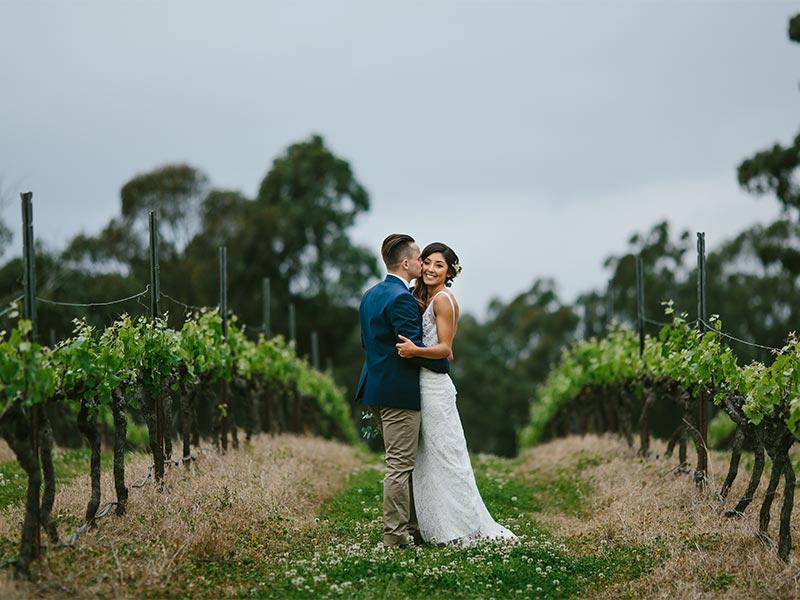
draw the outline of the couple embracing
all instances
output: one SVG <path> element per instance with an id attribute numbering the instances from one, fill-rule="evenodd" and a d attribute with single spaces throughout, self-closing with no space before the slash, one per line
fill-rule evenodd
<path id="1" fill-rule="evenodd" d="M 488 538 L 516 538 L 512 532 L 495 522 L 486 508 L 478 491 L 456 405 L 456 390 L 448 374 L 459 313 L 458 303 L 448 289 L 461 269 L 455 252 L 444 243 L 431 243 L 421 252 L 411 235 L 393 234 L 384 239 L 381 253 L 388 272 L 386 279 L 364 293 L 359 311 L 362 343 L 367 354 L 355 397 L 370 408 L 383 438 L 386 454 L 383 502 L 384 546 L 399 547 L 428 543 L 467 545 Z"/>

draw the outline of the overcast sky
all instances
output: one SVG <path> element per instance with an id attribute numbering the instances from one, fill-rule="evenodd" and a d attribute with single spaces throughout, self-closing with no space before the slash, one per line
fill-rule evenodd
<path id="1" fill-rule="evenodd" d="M 1 216 L 17 233 L 20 219 L 19 191 L 34 191 L 35 236 L 58 248 L 78 232 L 95 233 L 119 212 L 119 189 L 133 176 L 171 162 L 186 162 L 206 172 L 214 186 L 254 195 L 272 160 L 290 144 L 319 132 L 336 154 L 348 160 L 371 195 L 372 209 L 354 228 L 353 239 L 378 251 L 383 236 L 394 231 L 410 232 L 422 244 L 441 239 L 459 252 L 464 271 L 453 288 L 465 309 L 481 315 L 492 297 L 509 300 L 539 277 L 554 277 L 565 300 L 604 284 L 603 257 L 624 249 L 629 236 L 667 218 L 677 228 L 705 231 L 711 248 L 753 223 L 771 221 L 779 212 L 775 199 L 750 197 L 737 188 L 735 168 L 742 159 L 774 143 L 791 141 L 800 124 L 800 47 L 787 39 L 788 18 L 800 10 L 798 2 L 675 1 L 429 2 L 208 2 L 14 1 L 0 1 L 0 189 L 7 200 Z"/>

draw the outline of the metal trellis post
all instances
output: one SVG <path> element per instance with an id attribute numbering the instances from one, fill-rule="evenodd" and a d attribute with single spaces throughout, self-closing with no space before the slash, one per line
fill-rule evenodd
<path id="1" fill-rule="evenodd" d="M 263 327 L 263 331 L 265 338 L 269 339 L 271 335 L 270 305 L 271 303 L 270 277 L 264 277 L 262 284 L 262 292 L 263 300 L 262 298 Z"/>
<path id="2" fill-rule="evenodd" d="M 289 303 L 289 339 L 290 343 L 294 348 L 296 345 L 296 312 L 294 303 Z"/>
<path id="3" fill-rule="evenodd" d="M 706 271 L 705 232 L 697 232 L 697 253 L 698 277 L 697 281 L 698 321 L 698 327 L 701 332 L 706 331 L 707 312 L 706 314 Z M 697 450 L 698 454 L 697 471 L 695 475 L 698 485 L 702 485 L 708 470 L 707 436 L 708 418 L 705 395 L 701 389 L 698 393 L 698 427 L 700 446 Z"/>
<path id="4" fill-rule="evenodd" d="M 319 354 L 319 345 L 318 334 L 316 330 L 311 333 L 311 362 L 314 369 L 318 371 L 320 367 Z"/>
<path id="5" fill-rule="evenodd" d="M 222 246 L 219 250 L 220 272 L 220 312 L 222 320 L 222 333 L 223 339 L 227 339 L 228 321 L 227 290 L 227 252 L 226 247 Z M 219 409 L 221 413 L 218 417 L 220 420 L 220 437 L 222 450 L 227 450 L 228 414 L 228 384 L 223 378 L 220 382 L 220 394 Z"/>
<path id="6" fill-rule="evenodd" d="M 640 356 L 643 356 L 645 338 L 644 327 L 644 286 L 643 265 L 641 255 L 638 255 L 636 261 L 637 300 L 637 321 L 639 337 L 639 348 Z"/>
<path id="7" fill-rule="evenodd" d="M 32 327 L 32 338 L 35 342 L 38 339 L 36 305 L 35 249 L 34 242 L 32 192 L 21 193 L 22 207 L 23 235 L 23 259 L 24 263 L 23 282 L 24 295 L 23 306 L 23 315 L 25 319 L 31 321 Z"/>
<path id="8" fill-rule="evenodd" d="M 159 256 L 158 218 L 155 211 L 149 211 L 150 252 L 150 306 L 151 318 L 155 323 L 160 317 L 160 279 Z M 155 399 L 156 425 L 156 431 L 157 443 L 161 451 L 163 457 L 165 453 L 166 422 L 164 411 L 164 400 L 160 389 Z"/>
<path id="9" fill-rule="evenodd" d="M 158 218 L 154 211 L 150 211 L 149 216 L 150 238 L 150 277 L 151 299 L 151 314 L 154 321 L 160 317 L 160 278 L 159 255 Z"/>
<path id="10" fill-rule="evenodd" d="M 223 246 L 219 248 L 220 274 L 220 313 L 222 320 L 222 331 L 223 337 L 227 337 L 227 319 L 228 315 L 227 300 L 227 254 L 226 247 Z"/>
<path id="11" fill-rule="evenodd" d="M 24 263 L 23 282 L 24 295 L 23 306 L 23 317 L 31 322 L 31 340 L 36 341 L 38 337 L 36 306 L 35 244 L 34 239 L 32 197 L 32 192 L 20 193 L 21 199 L 23 230 L 23 259 Z M 32 557 L 37 558 L 40 554 L 41 545 L 40 532 L 40 491 L 37 487 L 33 492 L 35 496 L 33 504 L 34 520 L 32 550 Z M 39 460 L 39 426 L 41 419 L 41 405 L 36 405 L 32 408 L 30 421 L 31 425 L 31 442 L 38 470 Z"/>

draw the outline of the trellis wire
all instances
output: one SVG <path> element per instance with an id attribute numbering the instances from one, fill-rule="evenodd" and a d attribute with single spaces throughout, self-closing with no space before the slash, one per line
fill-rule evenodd
<path id="1" fill-rule="evenodd" d="M 8 313 L 17 308 L 16 303 L 23 299 L 24 296 L 20 295 L 9 303 L 13 305 L 6 308 L 6 309 L 1 312 L 0 313 L 0 317 L 4 316 Z"/>
<path id="2" fill-rule="evenodd" d="M 201 311 L 209 307 L 202 307 L 189 304 L 183 302 L 161 291 L 160 294 L 161 296 L 166 298 L 172 302 L 182 307 L 187 311 Z"/>
<path id="3" fill-rule="evenodd" d="M 710 324 L 704 321 L 701 322 L 710 330 L 724 337 L 746 345 L 770 351 L 776 353 L 780 353 L 782 349 L 764 345 L 758 343 L 747 341 L 724 332 Z"/>
<path id="4" fill-rule="evenodd" d="M 79 303 L 56 301 L 39 297 L 35 297 L 37 301 L 52 305 L 74 307 L 88 307 L 108 306 L 117 304 L 137 299 L 147 294 L 150 289 L 150 285 L 148 284 L 143 291 L 128 297 L 117 300 L 102 302 Z"/>

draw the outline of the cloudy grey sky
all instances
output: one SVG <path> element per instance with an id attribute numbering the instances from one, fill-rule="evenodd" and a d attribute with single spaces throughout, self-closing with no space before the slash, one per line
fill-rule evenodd
<path id="1" fill-rule="evenodd" d="M 377 250 L 387 232 L 408 231 L 422 243 L 444 240 L 459 252 L 465 270 L 453 288 L 465 308 L 481 315 L 492 296 L 508 300 L 540 277 L 554 277 L 567 300 L 606 281 L 601 259 L 624 248 L 628 236 L 666 218 L 676 226 L 705 231 L 711 248 L 753 222 L 767 222 L 779 213 L 774 199 L 749 197 L 736 187 L 735 166 L 754 151 L 793 138 L 800 120 L 800 47 L 787 41 L 787 19 L 800 10 L 800 3 L 772 1 L 568 1 L 292 2 L 2 1 L 0 8 L 0 189 L 8 199 L 1 215 L 16 231 L 19 227 L 18 191 L 34 191 L 36 237 L 57 248 L 78 232 L 95 232 L 119 212 L 119 188 L 133 176 L 169 162 L 187 162 L 207 172 L 213 185 L 254 195 L 272 160 L 288 145 L 319 132 L 335 152 L 350 161 L 372 198 L 372 210 L 358 222 L 352 237 Z"/>

